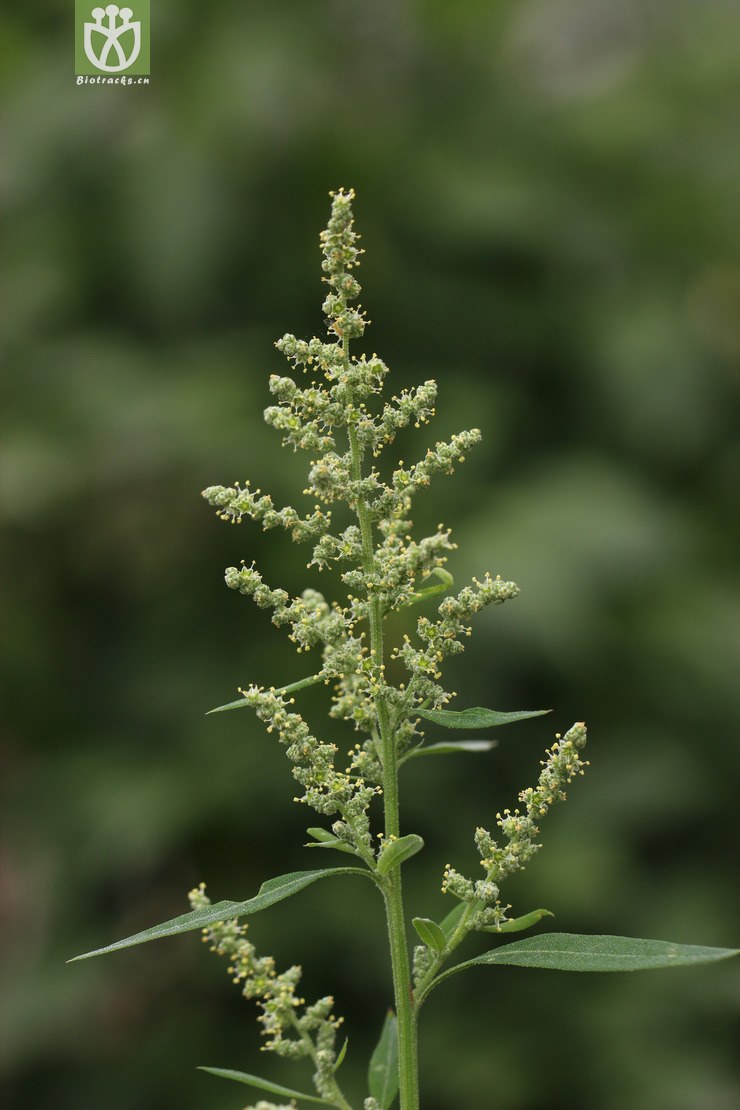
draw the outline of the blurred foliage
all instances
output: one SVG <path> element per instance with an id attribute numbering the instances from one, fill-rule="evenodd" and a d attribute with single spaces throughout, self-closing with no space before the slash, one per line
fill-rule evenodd
<path id="1" fill-rule="evenodd" d="M 437 882 L 446 859 L 470 866 L 472 831 L 532 780 L 553 729 L 588 720 L 592 769 L 544 829 L 545 850 L 507 893 L 518 912 L 549 905 L 561 930 L 623 933 L 718 945 L 737 944 L 738 488 L 737 396 L 740 329 L 739 7 L 728 0 L 397 0 L 153 5 L 151 87 L 78 89 L 73 82 L 72 4 L 38 1 L 0 14 L 0 200 L 6 221 L 0 278 L 2 590 L 3 720 L 0 733 L 2 775 L 0 1099 L 8 1109 L 238 1110 L 243 1096 L 193 1069 L 199 1063 L 264 1071 L 254 1015 L 191 936 L 68 968 L 64 958 L 183 911 L 187 888 L 204 877 L 214 898 L 247 898 L 268 875 L 310 865 L 285 757 L 244 714 L 204 719 L 244 681 L 287 682 L 304 672 L 264 615 L 222 588 L 221 567 L 253 555 L 277 582 L 308 586 L 302 555 L 282 537 L 219 525 L 197 496 L 203 486 L 249 476 L 283 503 L 293 497 L 305 461 L 284 452 L 261 422 L 268 373 L 284 367 L 271 342 L 287 329 L 306 336 L 321 328 L 318 238 L 333 186 L 354 185 L 367 254 L 360 276 L 373 325 L 367 343 L 391 363 L 397 387 L 437 376 L 442 398 L 433 438 L 478 423 L 485 445 L 419 508 L 417 524 L 449 521 L 461 547 L 451 566 L 457 580 L 490 569 L 520 582 L 522 598 L 482 619 L 456 676 L 462 704 L 554 706 L 552 722 L 513 725 L 492 755 L 409 765 L 405 821 L 429 846 L 405 871 L 413 913 L 443 912 Z M 732 1110 L 740 1101 L 731 1048 L 740 999 L 737 967 L 721 965 L 666 975 L 583 977 L 502 968 L 459 977 L 434 996 L 423 1019 L 424 1106 L 548 1110 L 577 1105 L 609 1110 Z M 334 991 L 351 1035 L 346 1071 L 356 1095 L 390 995 L 381 912 L 371 892 L 335 882 L 253 919 L 254 941 L 306 970 L 306 993 Z M 426 446 L 420 433 L 401 445 L 409 459 Z M 321 693 L 306 699 L 320 720 Z"/>

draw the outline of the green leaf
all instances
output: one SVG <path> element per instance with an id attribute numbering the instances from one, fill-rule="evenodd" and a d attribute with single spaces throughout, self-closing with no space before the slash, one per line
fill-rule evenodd
<path id="1" fill-rule="evenodd" d="M 412 923 L 418 935 L 426 946 L 435 950 L 441 952 L 445 949 L 447 941 L 446 935 L 441 926 L 431 919 L 417 917 L 412 919 Z"/>
<path id="2" fill-rule="evenodd" d="M 348 1036 L 344 1041 L 343 1045 L 338 1055 L 333 1068 L 333 1072 L 336 1073 L 340 1067 L 343 1062 L 347 1052 L 348 1046 Z"/>
<path id="3" fill-rule="evenodd" d="M 568 971 L 630 971 L 708 963 L 738 955 L 740 950 L 677 944 L 661 941 L 603 935 L 583 935 L 550 933 L 527 938 L 495 949 L 481 956 L 458 965 L 442 976 L 476 965 L 495 964 L 531 967 Z"/>
<path id="4" fill-rule="evenodd" d="M 411 759 L 423 756 L 433 756 L 471 752 L 477 753 L 490 750 L 498 745 L 498 740 L 476 739 L 453 742 L 442 742 L 429 745 L 422 745 L 404 754 L 398 761 L 399 766 Z"/>
<path id="5" fill-rule="evenodd" d="M 529 928 L 540 921 L 545 916 L 555 916 L 552 912 L 546 909 L 536 909 L 525 915 L 516 918 L 510 919 L 498 926 L 488 926 L 480 931 L 494 933 L 505 933 L 522 931 Z"/>
<path id="6" fill-rule="evenodd" d="M 342 867 L 308 871 L 291 872 L 264 882 L 255 897 L 243 902 L 222 901 L 200 910 L 195 910 L 96 950 L 75 957 L 67 962 L 72 962 L 111 952 L 157 939 L 204 928 L 218 922 L 258 912 L 293 895 L 319 879 L 339 874 L 356 874 L 372 879 L 370 871 L 352 867 Z"/>
<path id="7" fill-rule="evenodd" d="M 546 714 L 552 710 L 503 712 L 495 711 L 479 707 L 458 711 L 423 709 L 417 709 L 418 715 L 434 723 L 448 728 L 461 729 L 494 727 Z"/>
<path id="8" fill-rule="evenodd" d="M 318 842 L 331 842 L 337 839 L 335 835 L 323 827 L 310 827 L 305 831 Z"/>
<path id="9" fill-rule="evenodd" d="M 232 1080 L 257 1089 L 281 1096 L 330 1106 L 334 1106 L 335 1104 L 323 1098 L 293 1090 L 249 1074 L 234 1070 L 201 1066 L 197 1069 L 215 1076 Z"/>
<path id="10" fill-rule="evenodd" d="M 368 1081 L 369 1093 L 378 1103 L 382 1110 L 389 1110 L 397 1094 L 399 1085 L 397 1020 L 393 1011 L 389 1010 L 384 1023 L 381 1035 L 371 1058 L 368 1071 Z"/>
<path id="11" fill-rule="evenodd" d="M 420 851 L 425 846 L 422 838 L 416 834 L 409 834 L 398 839 L 389 841 L 380 853 L 377 863 L 377 873 L 383 875 L 388 873 L 406 860 Z"/>
<path id="12" fill-rule="evenodd" d="M 246 708 L 248 705 L 247 701 L 241 696 L 239 699 L 219 706 L 207 711 L 206 715 L 209 715 L 221 712 L 229 711 L 235 709 Z"/>
<path id="13" fill-rule="evenodd" d="M 316 842 L 304 844 L 304 847 L 311 848 L 333 848 L 339 851 L 357 856 L 358 854 L 354 848 L 346 841 L 336 836 L 327 830 L 321 827 L 313 827 L 307 829 L 308 834 L 312 836 Z"/>
<path id="14" fill-rule="evenodd" d="M 322 827 L 312 827 L 307 829 L 307 833 L 314 838 L 315 842 L 304 844 L 304 847 L 311 848 L 333 848 L 339 851 L 357 856 L 357 851 L 348 843 Z"/>
<path id="15" fill-rule="evenodd" d="M 335 837 L 331 840 L 327 840 L 319 842 L 308 842 L 302 846 L 311 849 L 321 849 L 332 848 L 346 854 L 359 855 L 356 851 L 349 843 Z"/>

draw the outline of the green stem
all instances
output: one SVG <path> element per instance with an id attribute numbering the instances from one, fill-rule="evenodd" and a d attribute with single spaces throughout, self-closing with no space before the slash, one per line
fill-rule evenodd
<path id="1" fill-rule="evenodd" d="M 397 1019 L 400 1110 L 419 1110 L 418 1050 L 417 1045 L 417 1022 L 414 1010 L 401 884 L 401 874 L 399 866 L 387 876 L 387 884 L 384 891 Z"/>
<path id="2" fill-rule="evenodd" d="M 416 1016 L 414 1010 L 400 871 L 400 865 L 386 876 L 383 888 L 386 910 L 398 1031 L 399 1077 L 400 1110 L 419 1110 L 419 1095 Z M 369 597 L 370 648 L 374 678 L 378 691 L 375 698 L 382 748 L 385 837 L 398 837 L 400 832 L 397 758 L 394 732 L 390 724 L 388 707 L 381 691 L 384 684 L 383 630 L 380 600 L 376 597 Z M 362 497 L 358 497 L 356 508 L 361 532 L 363 567 L 367 575 L 373 574 L 375 564 L 372 528 L 369 511 Z M 350 424 L 349 433 L 353 480 L 361 481 L 362 454 L 355 429 Z"/>

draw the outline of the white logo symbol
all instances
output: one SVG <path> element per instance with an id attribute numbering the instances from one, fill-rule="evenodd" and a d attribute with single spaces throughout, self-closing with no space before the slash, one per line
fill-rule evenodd
<path id="1" fill-rule="evenodd" d="M 141 46 L 141 21 L 132 21 L 133 10 L 128 7 L 119 8 L 116 4 L 110 4 L 104 9 L 96 6 L 90 14 L 95 22 L 84 23 L 84 48 L 88 59 L 97 68 L 106 72 L 119 72 L 128 68 L 135 62 L 139 55 Z M 133 33 L 129 54 L 125 52 L 120 40 L 129 31 Z M 114 57 L 112 63 L 108 62 L 112 53 Z M 104 16 L 108 16 L 107 23 L 103 24 Z"/>

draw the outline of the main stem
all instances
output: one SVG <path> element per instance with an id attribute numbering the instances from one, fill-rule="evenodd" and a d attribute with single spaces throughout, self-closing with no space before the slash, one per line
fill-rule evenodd
<path id="1" fill-rule="evenodd" d="M 402 891 L 400 865 L 386 876 L 383 890 L 385 902 L 397 1019 L 400 1110 L 419 1110 L 419 1094 L 416 1016 L 414 1010 Z M 397 758 L 395 736 L 390 724 L 388 708 L 384 696 L 379 691 L 375 697 L 382 750 L 385 838 L 400 836 Z M 382 613 L 379 598 L 369 596 L 370 649 L 375 680 L 380 688 L 384 682 L 384 663 Z M 358 496 L 357 511 L 361 534 L 363 567 L 367 575 L 373 572 L 375 559 L 371 520 L 364 500 Z M 362 455 L 355 429 L 350 425 L 349 432 L 353 478 L 359 483 L 362 475 Z"/>

